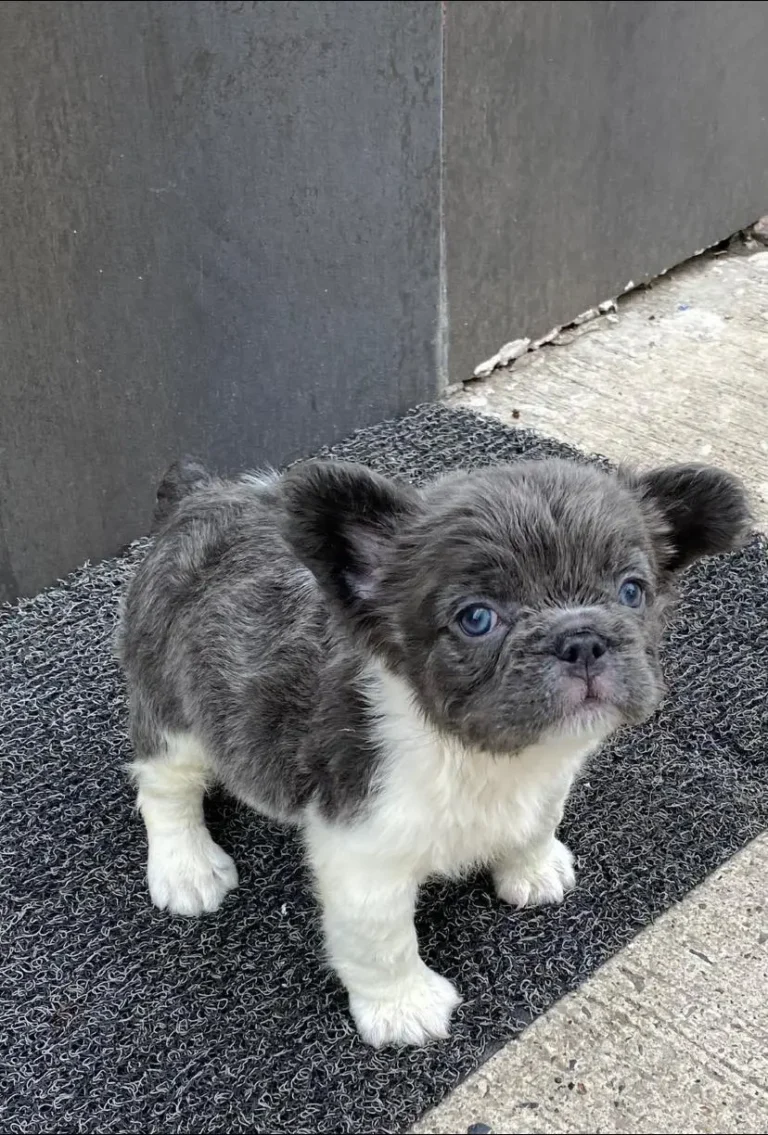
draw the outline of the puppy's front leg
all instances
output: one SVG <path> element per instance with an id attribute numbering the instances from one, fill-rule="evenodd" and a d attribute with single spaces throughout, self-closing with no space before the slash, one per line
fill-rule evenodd
<path id="1" fill-rule="evenodd" d="M 533 906 L 561 902 L 567 892 L 573 889 L 576 883 L 572 852 L 552 833 L 547 838 L 524 847 L 511 850 L 493 865 L 493 875 L 496 892 L 502 900 L 516 907 Z"/>
<path id="2" fill-rule="evenodd" d="M 569 779 L 567 786 L 555 790 L 540 803 L 540 811 L 533 817 L 528 838 L 518 843 L 512 843 L 503 855 L 498 857 L 492 868 L 496 892 L 501 899 L 517 907 L 533 906 L 561 902 L 565 894 L 576 886 L 572 852 L 555 836 L 562 818 L 564 805 L 570 783 Z"/>
<path id="3" fill-rule="evenodd" d="M 386 850 L 362 852 L 358 841 L 349 838 L 349 829 L 315 820 L 308 826 L 307 841 L 322 908 L 327 951 L 332 965 L 348 992 L 351 1013 L 363 1040 L 377 1048 L 387 1045 L 422 1045 L 433 1039 L 448 1037 L 450 1016 L 461 999 L 450 982 L 428 968 L 420 958 L 414 920 L 417 884 L 398 863 L 387 858 Z"/>

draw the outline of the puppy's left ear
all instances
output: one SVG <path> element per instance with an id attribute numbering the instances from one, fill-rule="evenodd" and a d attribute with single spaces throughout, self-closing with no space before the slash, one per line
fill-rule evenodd
<path id="1" fill-rule="evenodd" d="M 731 551 L 742 544 L 749 531 L 752 518 L 747 495 L 741 482 L 734 476 L 718 468 L 700 465 L 682 465 L 662 468 L 637 477 L 634 482 L 635 491 L 661 515 L 669 531 L 658 543 L 661 562 L 665 570 L 676 571 L 702 557 Z"/>
<path id="2" fill-rule="evenodd" d="M 417 490 L 406 484 L 387 479 L 362 466 L 330 460 L 312 460 L 294 466 L 282 477 L 281 490 L 284 507 L 283 534 L 299 559 L 311 570 L 326 593 L 360 626 L 375 617 L 378 584 L 393 541 L 406 521 L 420 509 L 420 497 Z"/>

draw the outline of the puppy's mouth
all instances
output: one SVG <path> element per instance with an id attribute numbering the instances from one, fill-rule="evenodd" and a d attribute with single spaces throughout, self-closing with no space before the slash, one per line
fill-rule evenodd
<path id="1" fill-rule="evenodd" d="M 564 683 L 562 693 L 562 724 L 568 728 L 585 729 L 590 727 L 610 729 L 617 727 L 621 723 L 623 716 L 614 684 L 606 674 L 588 675 L 570 678 Z"/>
<path id="2" fill-rule="evenodd" d="M 566 712 L 578 712 L 609 706 L 616 707 L 614 684 L 603 674 L 592 675 L 588 673 L 583 677 L 579 676 L 568 679 L 565 684 L 564 697 Z"/>

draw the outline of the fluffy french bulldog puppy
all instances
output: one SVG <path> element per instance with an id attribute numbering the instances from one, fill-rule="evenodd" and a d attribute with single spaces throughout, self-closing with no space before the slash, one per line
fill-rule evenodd
<path id="1" fill-rule="evenodd" d="M 490 866 L 499 898 L 515 906 L 556 902 L 575 884 L 571 852 L 555 837 L 565 799 L 585 759 L 618 728 L 640 722 L 652 714 L 662 695 L 659 646 L 678 571 L 695 559 L 735 548 L 749 528 L 745 491 L 732 476 L 713 468 L 684 465 L 635 476 L 562 461 L 524 461 L 451 475 L 419 489 L 385 479 L 363 467 L 328 461 L 308 461 L 279 476 L 219 480 L 190 460 L 172 467 L 158 491 L 158 537 L 126 591 L 118 649 L 129 687 L 138 804 L 148 832 L 148 888 L 156 906 L 188 917 L 215 910 L 237 882 L 236 864 L 211 838 L 203 818 L 203 793 L 215 782 L 257 811 L 300 827 L 322 912 L 329 961 L 348 991 L 351 1013 L 363 1038 L 372 1045 L 419 1044 L 446 1036 L 459 993 L 420 959 L 413 917 L 418 888 L 428 877 Z"/>

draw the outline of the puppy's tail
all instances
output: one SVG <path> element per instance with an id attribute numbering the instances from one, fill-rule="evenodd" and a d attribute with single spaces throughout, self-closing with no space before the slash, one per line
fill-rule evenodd
<path id="1" fill-rule="evenodd" d="M 212 482 L 213 477 L 199 461 L 190 457 L 184 457 L 170 466 L 161 481 L 157 491 L 152 527 L 156 530 L 166 523 L 183 499 L 198 489 Z"/>

